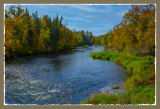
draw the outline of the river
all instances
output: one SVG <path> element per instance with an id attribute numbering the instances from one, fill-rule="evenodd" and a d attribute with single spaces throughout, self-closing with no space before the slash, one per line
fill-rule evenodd
<path id="1" fill-rule="evenodd" d="M 100 46 L 94 47 L 96 46 L 91 46 L 87 48 L 82 48 L 78 47 L 75 49 L 69 51 L 56 53 L 52 54 L 41 54 L 32 56 L 28 56 L 12 59 L 6 60 L 5 65 L 5 104 L 36 104 L 40 105 L 55 104 L 63 104 L 64 98 L 64 94 L 65 96 L 66 103 L 71 104 L 78 104 L 87 99 L 89 99 L 91 94 L 98 93 L 108 92 L 113 93 L 117 93 L 117 90 L 112 90 L 110 87 L 113 85 L 120 85 L 120 88 L 122 88 L 123 81 L 125 77 L 124 74 L 125 70 L 124 70 L 118 65 L 112 62 L 101 60 L 97 60 L 93 59 L 89 56 L 90 52 L 96 52 L 104 50 L 104 48 Z M 66 89 L 66 94 L 64 93 Z"/>

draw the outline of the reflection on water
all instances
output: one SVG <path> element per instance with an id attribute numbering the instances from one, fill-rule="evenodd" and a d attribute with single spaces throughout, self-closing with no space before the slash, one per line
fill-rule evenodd
<path id="1" fill-rule="evenodd" d="M 26 56 L 26 57 L 9 60 L 6 61 L 5 70 L 5 103 L 8 104 L 63 104 L 64 95 L 65 89 L 67 89 L 66 94 L 66 102 L 70 104 L 79 104 L 80 102 L 89 98 L 91 94 L 96 93 L 100 93 L 107 91 L 112 93 L 114 91 L 110 89 L 111 85 L 117 84 L 121 84 L 124 77 L 124 71 L 121 67 L 117 65 L 112 62 L 100 60 L 94 60 L 89 56 L 90 52 L 99 51 L 103 50 L 105 48 L 97 46 L 99 47 L 77 48 L 73 50 L 69 51 L 56 53 L 52 54 L 46 54 L 34 56 Z"/>

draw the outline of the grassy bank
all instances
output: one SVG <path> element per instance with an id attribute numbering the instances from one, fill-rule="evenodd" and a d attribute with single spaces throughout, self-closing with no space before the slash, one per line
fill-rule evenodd
<path id="1" fill-rule="evenodd" d="M 86 45 L 82 45 L 84 46 L 81 46 L 81 48 L 88 48 L 90 46 Z"/>
<path id="2" fill-rule="evenodd" d="M 155 100 L 155 63 L 154 65 L 155 57 L 153 56 L 140 56 L 135 54 L 131 54 L 123 52 L 114 51 L 108 50 L 109 51 L 96 52 L 92 52 L 90 55 L 92 58 L 97 59 L 107 60 L 112 61 L 120 65 L 125 69 L 128 70 L 127 76 L 128 74 L 128 76 L 125 83 L 125 93 L 118 93 L 118 95 L 106 93 L 104 94 L 95 94 L 91 96 L 91 98 L 83 102 L 83 104 L 154 104 Z"/>
<path id="3" fill-rule="evenodd" d="M 94 44 L 91 46 L 102 46 L 99 44 Z"/>

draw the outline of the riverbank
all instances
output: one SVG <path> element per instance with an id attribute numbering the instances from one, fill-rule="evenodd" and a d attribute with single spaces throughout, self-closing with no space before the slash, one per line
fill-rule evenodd
<path id="1" fill-rule="evenodd" d="M 80 46 L 75 47 L 73 47 L 66 49 L 55 51 L 48 51 L 42 52 L 32 53 L 18 54 L 8 57 L 5 55 L 4 58 L 5 56 L 5 60 L 10 60 L 19 58 L 29 56 L 36 56 L 41 55 L 45 54 L 43 55 L 48 54 L 54 54 L 66 52 L 71 51 L 77 48 L 77 47 L 82 47 Z"/>
<path id="2" fill-rule="evenodd" d="M 81 46 L 81 48 L 88 48 L 90 46 L 86 45 L 82 45 L 84 46 Z"/>
<path id="3" fill-rule="evenodd" d="M 122 52 L 107 50 L 108 51 L 96 52 L 92 52 L 91 51 L 90 56 L 95 59 L 100 59 L 105 60 L 112 61 L 120 65 L 125 69 L 128 71 L 127 76 L 128 76 L 125 83 L 125 93 L 123 93 L 119 92 L 118 95 L 106 93 L 104 94 L 97 94 L 91 95 L 91 98 L 83 102 L 82 104 L 154 104 L 155 102 L 155 66 L 154 61 L 155 63 L 155 57 L 153 56 L 141 56 L 139 55 Z"/>

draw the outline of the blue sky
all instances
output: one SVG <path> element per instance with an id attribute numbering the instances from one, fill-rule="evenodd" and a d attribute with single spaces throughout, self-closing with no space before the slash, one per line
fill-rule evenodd
<path id="1" fill-rule="evenodd" d="M 114 26 L 120 23 L 124 14 L 131 8 L 131 5 L 93 5 L 75 4 L 70 5 L 72 4 L 50 5 L 42 5 L 36 4 L 38 5 L 21 5 L 21 7 L 25 9 L 27 7 L 31 15 L 37 11 L 38 12 L 38 16 L 42 18 L 44 15 L 48 15 L 49 16 L 53 19 L 56 15 L 58 13 L 60 19 L 60 16 L 63 16 L 63 24 L 68 24 L 67 27 L 72 30 L 74 29 L 77 31 L 82 30 L 91 32 L 96 36 L 105 34 L 110 30 L 112 30 Z M 5 5 L 5 9 L 8 10 L 10 6 L 11 5 Z"/>

